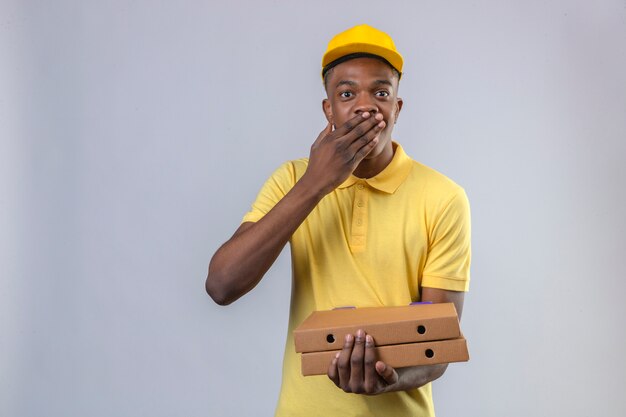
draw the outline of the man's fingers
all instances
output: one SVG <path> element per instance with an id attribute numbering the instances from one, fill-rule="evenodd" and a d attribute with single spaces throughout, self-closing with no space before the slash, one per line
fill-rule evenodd
<path id="1" fill-rule="evenodd" d="M 338 368 L 337 364 L 340 353 L 337 353 L 331 362 L 329 366 L 328 373 L 327 373 L 329 378 L 335 383 L 335 385 L 339 386 L 339 379 Z"/>
<path id="2" fill-rule="evenodd" d="M 351 144 L 350 151 L 354 156 L 351 162 L 355 167 L 375 148 L 378 143 L 378 139 L 377 137 L 386 125 L 384 121 L 381 121 L 376 127 L 368 132 L 363 136 L 356 140 Z"/>
<path id="3" fill-rule="evenodd" d="M 335 139 L 345 142 L 346 147 L 359 138 L 374 128 L 382 119 L 382 114 L 373 114 L 369 112 L 363 112 L 354 117 L 346 122 L 332 133 Z"/>
<path id="4" fill-rule="evenodd" d="M 348 146 L 357 146 L 359 147 L 368 142 L 382 131 L 386 125 L 386 123 L 383 119 L 382 114 L 377 114 L 376 116 L 370 119 L 371 123 L 364 124 L 360 125 L 347 134 L 342 138 Z"/>
<path id="5" fill-rule="evenodd" d="M 375 366 L 377 372 L 380 376 L 388 385 L 392 385 L 398 382 L 398 375 L 394 368 L 385 364 L 384 362 L 378 361 Z"/>
<path id="6" fill-rule="evenodd" d="M 335 132 L 338 138 L 345 135 L 370 118 L 371 114 L 368 112 L 364 112 L 359 114 L 358 114 L 344 123 L 343 125 L 336 128 Z"/>
<path id="7" fill-rule="evenodd" d="M 364 374 L 363 364 L 365 349 L 365 332 L 360 329 L 357 332 L 353 349 L 350 361 L 350 388 L 352 392 L 360 392 L 363 386 Z"/>
<path id="8" fill-rule="evenodd" d="M 383 115 L 379 113 L 372 116 L 368 116 L 367 120 L 361 123 L 348 132 L 340 138 L 345 144 L 346 147 L 350 146 L 356 142 L 363 141 L 363 138 L 368 135 L 369 138 L 373 138 L 381 129 L 380 124 L 383 120 Z M 377 132 L 373 135 L 371 135 L 372 132 Z"/>
<path id="9" fill-rule="evenodd" d="M 329 121 L 323 130 L 322 130 L 315 141 L 312 146 L 313 147 L 317 146 L 324 138 L 332 132 L 332 126 L 330 122 Z"/>
<path id="10" fill-rule="evenodd" d="M 339 386 L 345 391 L 349 389 L 350 375 L 350 360 L 353 346 L 354 342 L 354 338 L 352 334 L 347 334 L 345 341 L 344 346 L 337 359 L 337 363 L 339 378 Z"/>
<path id="11" fill-rule="evenodd" d="M 346 153 L 346 162 L 361 161 L 371 150 L 376 144 L 371 143 L 374 139 L 386 125 L 381 113 L 373 114 L 368 112 L 364 112 L 357 115 L 333 131 L 330 122 L 326 127 L 319 135 L 315 142 L 313 143 L 312 148 L 317 148 L 324 139 L 328 137 L 336 143 L 338 151 Z"/>
<path id="12" fill-rule="evenodd" d="M 337 128 L 333 131 L 333 126 L 329 121 L 323 130 L 321 131 L 313 145 L 314 146 L 318 144 L 327 136 L 332 133 L 335 138 L 341 138 L 352 132 L 354 134 L 347 139 L 350 144 L 354 139 L 363 135 L 372 129 L 376 125 L 379 120 L 374 116 L 372 118 L 370 112 L 362 112 L 346 122 L 341 127 Z M 362 126 L 364 121 L 368 121 L 370 122 Z"/>
<path id="13" fill-rule="evenodd" d="M 365 374 L 364 385 L 364 389 L 366 393 L 371 394 L 375 393 L 378 387 L 379 376 L 375 368 L 376 361 L 376 357 L 375 344 L 372 335 L 367 335 L 366 337 L 364 359 L 364 368 Z"/>

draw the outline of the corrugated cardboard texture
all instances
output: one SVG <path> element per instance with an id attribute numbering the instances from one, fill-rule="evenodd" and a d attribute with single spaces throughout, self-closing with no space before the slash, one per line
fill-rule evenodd
<path id="1" fill-rule="evenodd" d="M 375 348 L 377 352 L 377 360 L 381 360 L 390 366 L 397 368 L 420 365 L 430 365 L 443 363 L 460 362 L 469 361 L 469 355 L 466 340 L 462 337 L 456 339 L 403 344 L 399 345 L 379 346 Z M 301 357 L 302 371 L 302 376 L 319 375 L 325 375 L 331 362 L 337 351 L 325 351 L 321 352 L 302 353 Z"/>
<path id="2" fill-rule="evenodd" d="M 381 307 L 331 310 L 313 312 L 299 327 L 294 330 L 294 339 L 296 352 L 315 352 L 341 349 L 343 345 L 346 334 L 356 334 L 357 330 L 361 329 L 374 338 L 377 346 L 435 340 L 452 339 L 461 336 L 457 313 L 453 303 L 440 303 L 390 307 Z"/>

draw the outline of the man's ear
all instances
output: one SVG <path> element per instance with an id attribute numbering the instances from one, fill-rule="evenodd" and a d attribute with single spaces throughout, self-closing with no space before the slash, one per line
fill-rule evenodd
<path id="1" fill-rule="evenodd" d="M 403 105 L 403 101 L 402 98 L 397 98 L 396 100 L 396 104 L 394 114 L 394 124 L 396 123 Z"/>
<path id="2" fill-rule="evenodd" d="M 331 104 L 330 103 L 328 99 L 323 99 L 322 104 L 322 106 L 323 112 L 327 120 L 333 127 L 334 129 L 334 121 Z"/>

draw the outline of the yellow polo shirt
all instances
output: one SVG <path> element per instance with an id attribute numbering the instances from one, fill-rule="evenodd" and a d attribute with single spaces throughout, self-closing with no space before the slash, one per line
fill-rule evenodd
<path id="1" fill-rule="evenodd" d="M 293 235 L 290 241 L 293 273 L 293 282 L 289 328 L 284 357 L 282 386 L 276 413 L 277 417 L 320 416 L 434 416 L 430 384 L 415 390 L 371 396 L 344 393 L 325 376 L 301 377 L 300 355 L 295 352 L 292 332 L 313 310 L 325 310 L 343 306 L 367 307 L 404 305 L 420 300 L 420 286 L 467 292 L 469 284 L 470 256 L 470 216 L 468 200 L 463 189 L 445 176 L 411 159 L 398 144 L 394 143 L 394 156 L 389 165 L 375 177 L 363 180 L 352 175 L 340 186 L 322 199 Z M 243 217 L 243 222 L 257 222 L 294 186 L 306 171 L 308 158 L 288 162 L 279 167 L 264 185 L 250 211 Z"/>

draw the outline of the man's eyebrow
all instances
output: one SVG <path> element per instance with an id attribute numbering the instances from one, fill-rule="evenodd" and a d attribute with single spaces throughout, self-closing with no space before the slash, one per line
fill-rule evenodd
<path id="1" fill-rule="evenodd" d="M 380 79 L 375 81 L 374 81 L 372 85 L 378 86 L 379 85 L 384 85 L 393 86 L 393 85 L 390 80 Z"/>
<path id="2" fill-rule="evenodd" d="M 342 80 L 337 83 L 336 88 L 337 88 L 343 85 L 347 85 L 353 87 L 357 86 L 357 83 L 353 81 L 349 80 Z"/>
<path id="3" fill-rule="evenodd" d="M 383 85 L 393 87 L 393 85 L 391 81 L 384 79 L 377 79 L 379 80 L 375 80 L 372 84 L 374 86 L 378 86 Z M 342 80 L 337 83 L 336 88 L 337 88 L 343 85 L 347 85 L 353 87 L 357 86 L 359 84 L 354 81 L 348 80 Z"/>

